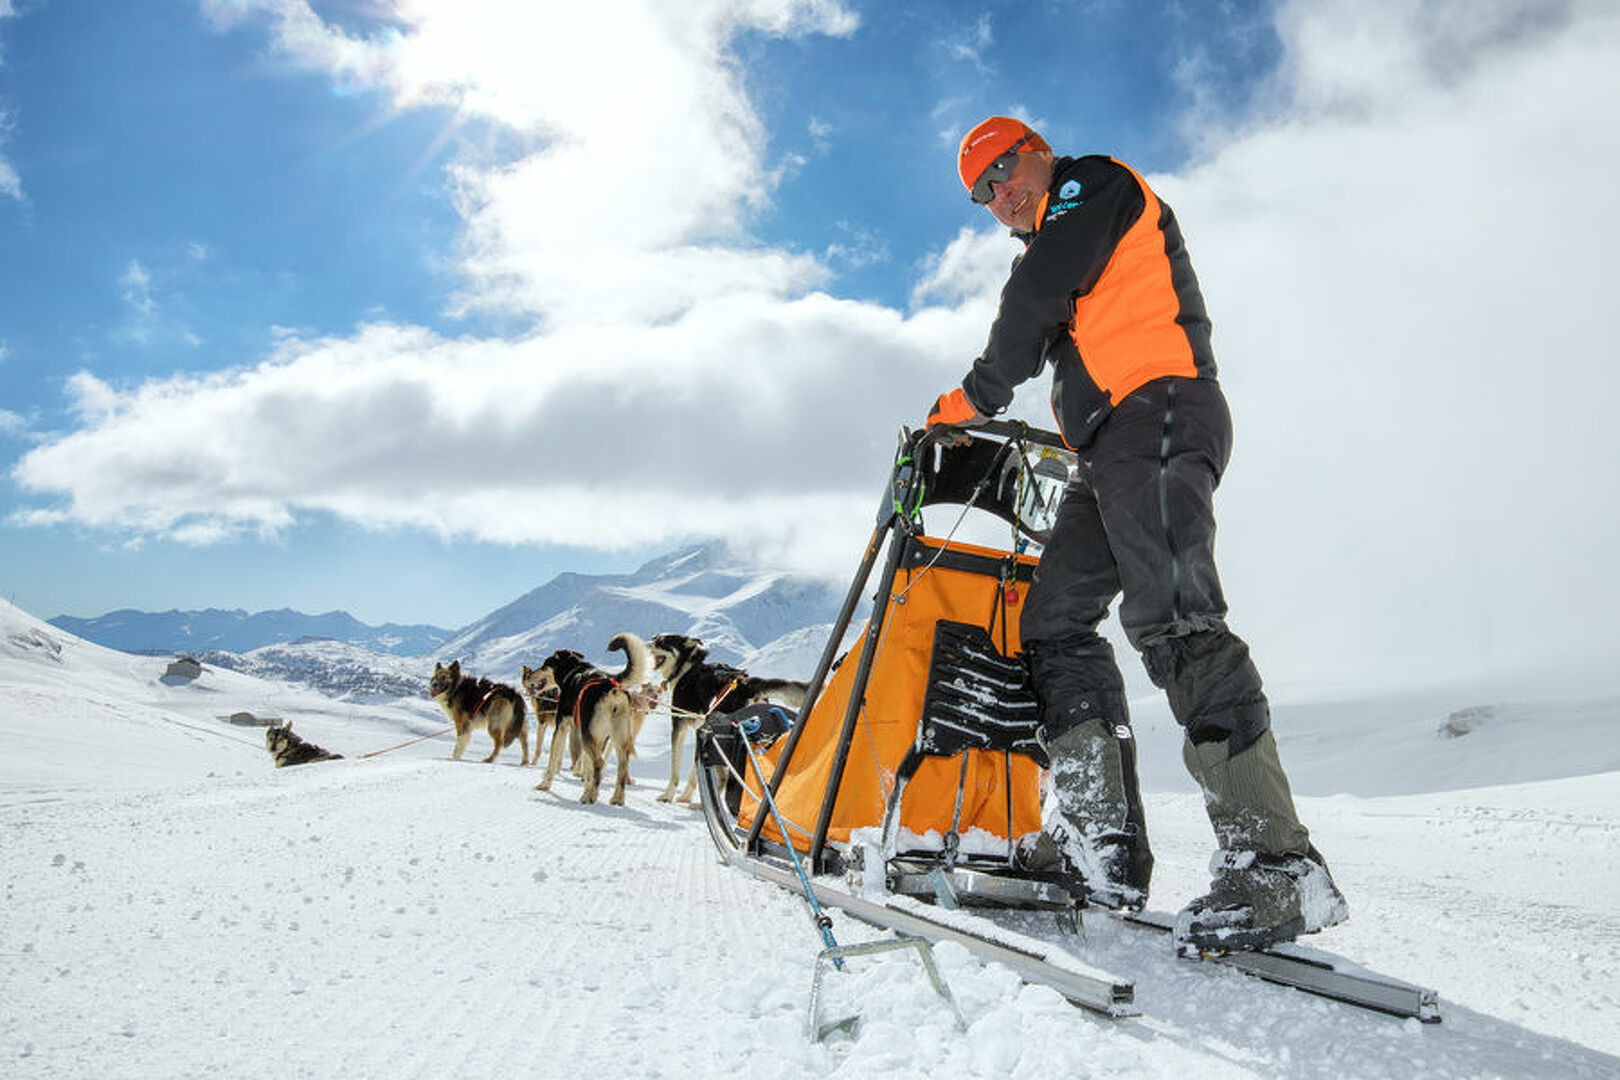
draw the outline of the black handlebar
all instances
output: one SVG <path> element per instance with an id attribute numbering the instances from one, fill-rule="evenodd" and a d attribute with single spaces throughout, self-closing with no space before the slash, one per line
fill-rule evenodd
<path id="1" fill-rule="evenodd" d="M 1005 438 L 1017 438 L 1027 443 L 1042 445 L 1064 450 L 1070 449 L 1058 433 L 1044 429 L 1032 427 L 1021 421 L 992 420 L 972 426 L 952 427 L 939 424 L 914 433 L 914 445 L 919 448 L 934 441 L 946 431 L 972 436 L 981 434 Z"/>

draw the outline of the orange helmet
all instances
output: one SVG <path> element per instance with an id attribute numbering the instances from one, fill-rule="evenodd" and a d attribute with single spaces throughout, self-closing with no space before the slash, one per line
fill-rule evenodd
<path id="1" fill-rule="evenodd" d="M 1050 147 L 1040 135 L 1022 121 L 1004 116 L 992 116 L 978 124 L 963 137 L 959 151 L 959 174 L 964 185 L 971 193 L 986 168 L 1003 155 L 1016 149 L 1020 152 L 1039 150 L 1050 151 Z"/>

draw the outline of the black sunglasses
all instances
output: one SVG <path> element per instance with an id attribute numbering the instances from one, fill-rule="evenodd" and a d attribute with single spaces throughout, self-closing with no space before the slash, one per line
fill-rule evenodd
<path id="1" fill-rule="evenodd" d="M 1016 142 L 1006 151 L 986 166 L 971 188 L 970 197 L 975 204 L 984 205 L 995 199 L 991 184 L 1006 181 L 1016 166 L 1018 153 L 1021 147 L 1033 137 L 1033 133 L 1029 133 Z"/>

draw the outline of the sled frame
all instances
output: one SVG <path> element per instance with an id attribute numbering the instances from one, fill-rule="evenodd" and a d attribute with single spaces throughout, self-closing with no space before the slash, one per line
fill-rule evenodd
<path id="1" fill-rule="evenodd" d="M 1026 466 L 1030 447 L 1043 447 L 1054 460 L 1069 452 L 1059 435 L 1018 422 L 993 421 L 970 429 L 948 429 L 952 435 L 966 436 L 966 443 L 945 446 L 936 427 L 915 433 L 902 428 L 899 448 L 869 540 L 807 688 L 799 716 L 808 718 L 838 657 L 839 647 L 886 544 L 886 557 L 872 596 L 872 609 L 840 730 L 830 774 L 820 805 L 806 858 L 813 874 L 839 871 L 827 846 L 827 837 L 890 604 L 895 579 L 909 550 L 915 550 L 922 535 L 920 509 L 933 504 L 959 504 L 989 512 L 1009 522 L 1021 537 L 1043 544 L 1049 534 L 1030 518 L 1016 491 L 1009 490 L 1007 479 Z M 806 724 L 793 726 L 767 785 L 774 795 L 786 775 Z M 760 833 L 768 815 L 756 813 L 742 846 L 745 853 L 762 851 Z"/>

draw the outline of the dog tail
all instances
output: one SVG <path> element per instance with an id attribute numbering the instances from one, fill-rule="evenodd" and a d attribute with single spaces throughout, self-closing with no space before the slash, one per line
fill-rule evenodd
<path id="1" fill-rule="evenodd" d="M 608 650 L 622 651 L 626 654 L 627 664 L 623 671 L 613 677 L 621 687 L 636 687 L 646 682 L 651 669 L 651 653 L 646 643 L 634 633 L 625 632 L 616 635 L 608 644 Z"/>

